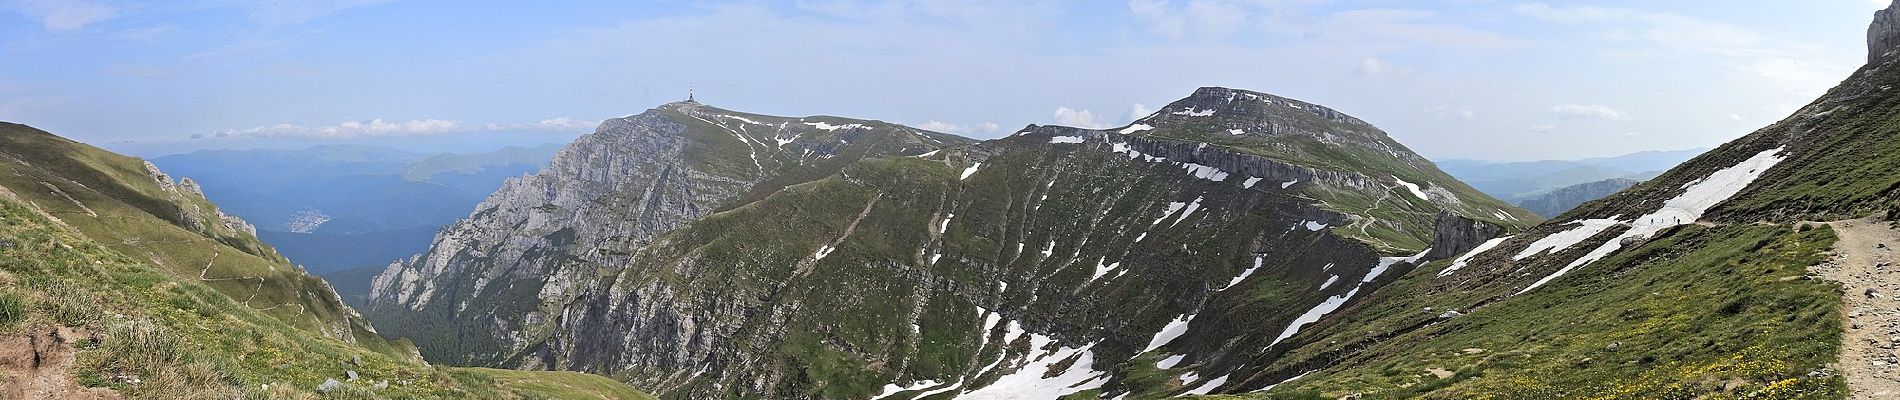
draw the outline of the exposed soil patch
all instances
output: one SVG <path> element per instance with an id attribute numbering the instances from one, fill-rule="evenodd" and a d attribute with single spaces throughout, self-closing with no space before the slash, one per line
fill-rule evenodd
<path id="1" fill-rule="evenodd" d="M 64 327 L 55 329 L 41 327 L 25 329 L 23 333 L 0 337 L 0 377 L 4 377 L 4 382 L 0 382 L 0 399 L 121 399 L 119 393 L 107 389 L 84 387 L 76 382 L 69 371 L 75 360 L 74 343 L 95 340 L 91 334 Z"/>

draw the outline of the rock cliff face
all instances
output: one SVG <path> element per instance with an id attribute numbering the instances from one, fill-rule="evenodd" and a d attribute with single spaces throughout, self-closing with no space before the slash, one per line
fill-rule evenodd
<path id="1" fill-rule="evenodd" d="M 1868 30 L 1868 46 L 1869 50 L 1868 57 L 1870 64 L 1900 46 L 1900 15 L 1900 11 L 1896 11 L 1894 4 L 1890 4 L 1887 8 L 1876 12 L 1873 21 Z"/>
<path id="2" fill-rule="evenodd" d="M 979 143 L 876 122 L 824 117 L 788 118 L 743 114 L 682 102 L 611 122 L 564 149 L 544 172 L 508 183 L 465 221 L 441 232 L 429 253 L 390 266 L 376 281 L 370 314 L 385 332 L 414 338 L 427 357 L 440 361 L 509 367 L 583 370 L 615 376 L 670 398 L 923 398 L 937 393 L 1058 395 L 1088 390 L 1163 394 L 1191 389 L 1122 382 L 1129 367 L 1161 361 L 1206 391 L 1281 372 L 1267 367 L 1336 309 L 1420 263 L 1435 231 L 1445 231 L 1447 245 L 1467 246 L 1537 218 L 1462 186 L 1370 125 L 1330 109 L 1256 92 L 1206 87 L 1125 128 L 1106 131 L 1034 125 L 1005 138 Z"/>
<path id="3" fill-rule="evenodd" d="M 539 305 L 558 306 L 585 292 L 602 269 L 628 265 L 631 252 L 661 234 L 704 216 L 757 190 L 768 192 L 801 176 L 828 174 L 858 158 L 920 153 L 967 140 L 883 123 L 823 117 L 779 118 L 731 112 L 683 101 L 629 117 L 605 121 L 594 134 L 585 135 L 558 153 L 541 173 L 508 181 L 465 220 L 442 230 L 426 255 L 393 264 L 372 282 L 372 314 L 386 316 L 424 310 L 442 324 L 459 315 L 495 316 L 479 324 L 456 325 L 471 330 L 452 339 L 428 339 L 422 347 L 426 354 L 447 360 L 493 363 L 499 352 L 517 350 L 522 344 L 516 334 L 553 321 L 556 316 L 534 311 Z M 435 333 L 404 316 L 385 324 L 392 335 L 425 337 Z"/>

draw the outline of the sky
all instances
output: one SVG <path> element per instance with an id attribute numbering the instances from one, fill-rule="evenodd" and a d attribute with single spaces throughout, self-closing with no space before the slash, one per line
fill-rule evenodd
<path id="1" fill-rule="evenodd" d="M 837 115 L 895 122 L 977 138 L 997 138 L 1029 123 L 1115 128 L 1206 85 L 1251 89 L 1323 104 L 1373 123 L 1426 157 L 1501 160 L 1566 159 L 1714 146 L 1780 119 L 1824 92 L 1864 63 L 1866 26 L 1885 0 L 1770 1 L 1206 0 L 890 0 L 728 1 L 114 0 L 0 0 L 0 120 L 27 124 L 105 148 L 146 156 L 214 148 L 286 147 L 333 143 L 385 143 L 429 150 L 567 141 L 608 118 L 630 115 L 696 93 L 701 103 L 771 116 Z"/>

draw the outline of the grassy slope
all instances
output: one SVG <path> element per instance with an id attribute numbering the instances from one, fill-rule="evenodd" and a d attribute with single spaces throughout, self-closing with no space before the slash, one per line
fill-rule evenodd
<path id="1" fill-rule="evenodd" d="M 383 341 L 373 335 L 351 335 L 362 326 L 332 294 L 324 282 L 301 271 L 249 233 L 222 228 L 213 205 L 200 196 L 183 191 L 167 192 L 147 173 L 141 161 L 70 141 L 26 126 L 0 123 L 0 170 L 0 187 L 7 188 L 21 199 L 114 250 L 153 263 L 181 277 L 204 278 L 202 282 L 243 303 L 300 328 L 338 338 L 357 336 L 354 340 L 373 342 Z M 373 345 L 386 348 L 395 344 L 385 343 Z"/>
<path id="2" fill-rule="evenodd" d="M 1799 230 L 1777 226 L 1691 227 L 1672 231 L 1640 248 L 1630 249 L 1574 273 L 1548 287 L 1443 322 L 1429 323 L 1435 314 L 1422 308 L 1465 309 L 1497 291 L 1433 291 L 1432 277 L 1443 263 L 1424 268 L 1386 289 L 1326 337 L 1316 338 L 1280 364 L 1292 368 L 1261 383 L 1273 383 L 1299 373 L 1294 365 L 1304 360 L 1329 358 L 1340 363 L 1252 398 L 1281 398 L 1362 393 L 1374 398 L 1769 398 L 1837 398 L 1845 395 L 1840 377 L 1814 373 L 1833 361 L 1838 347 L 1840 314 L 1836 284 L 1799 278 L 1807 266 L 1823 262 L 1834 237 L 1829 229 Z M 1426 372 L 1433 368 L 1455 373 L 1442 379 Z M 1358 332 L 1378 332 L 1389 337 L 1363 335 Z"/>
<path id="3" fill-rule="evenodd" d="M 83 384 L 111 388 L 136 398 L 302 398 L 323 396 L 351 398 L 469 398 L 599 398 L 550 392 L 519 381 L 535 379 L 538 373 L 496 375 L 480 371 L 451 373 L 412 360 L 314 334 L 238 302 L 211 287 L 121 253 L 55 223 L 14 199 L 0 199 L 0 292 L 0 297 L 23 304 L 24 313 L 0 317 L 0 332 L 11 335 L 48 326 L 71 326 L 101 333 L 102 341 L 95 345 L 82 343 L 78 366 L 70 373 Z M 314 390 L 323 380 L 344 378 L 346 370 L 357 371 L 364 379 L 325 394 Z M 548 377 L 552 381 L 568 382 L 578 379 L 564 374 Z M 388 382 L 387 389 L 370 389 L 371 382 Z M 133 383 L 113 377 L 138 376 L 142 382 Z M 623 385 L 617 393 L 633 393 Z"/>
<path id="4" fill-rule="evenodd" d="M 1463 203 L 1452 210 L 1469 218 L 1509 227 L 1519 227 L 1542 221 L 1542 217 L 1486 195 L 1443 172 L 1422 158 L 1411 163 L 1376 149 L 1322 142 L 1310 136 L 1291 134 L 1266 136 L 1229 134 L 1214 120 L 1200 123 L 1188 122 L 1142 132 L 1141 136 L 1208 144 L 1232 151 L 1320 169 L 1364 174 L 1387 185 L 1384 196 L 1375 196 L 1364 191 L 1333 188 L 1317 188 L 1310 194 L 1325 207 L 1338 212 L 1366 217 L 1378 222 L 1367 224 L 1364 229 L 1334 228 L 1339 234 L 1367 241 L 1391 254 L 1414 253 L 1425 248 L 1431 236 L 1437 205 L 1426 204 L 1387 176 L 1426 186 L 1446 188 Z M 1288 112 L 1275 110 L 1276 114 L 1289 119 L 1291 123 L 1334 132 L 1344 132 L 1403 151 L 1410 151 L 1375 128 L 1324 119 L 1308 112 Z M 1498 218 L 1497 212 L 1507 213 L 1511 218 Z"/>
<path id="5" fill-rule="evenodd" d="M 82 352 L 74 376 L 87 385 L 110 387 L 140 398 L 218 397 L 305 398 L 323 379 L 344 377 L 344 369 L 355 370 L 365 378 L 329 395 L 380 397 L 561 397 L 555 394 L 497 387 L 489 373 L 447 374 L 412 359 L 413 345 L 378 337 L 339 303 L 323 281 L 303 273 L 248 233 L 221 227 L 213 204 L 187 191 L 166 191 L 145 171 L 143 162 L 57 137 L 22 125 L 0 123 L 0 224 L 0 295 L 22 302 L 26 314 L 3 318 L 10 334 L 51 325 L 73 326 L 102 333 L 105 341 Z M 389 389 L 367 391 L 370 380 L 390 382 Z M 122 375 L 142 376 L 141 385 L 110 378 Z M 342 365 L 343 360 L 361 360 L 361 365 Z"/>

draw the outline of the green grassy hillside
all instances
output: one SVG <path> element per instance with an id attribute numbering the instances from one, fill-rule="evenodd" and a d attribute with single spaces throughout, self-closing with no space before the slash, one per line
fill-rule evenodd
<path id="1" fill-rule="evenodd" d="M 9 352 L 29 351 L 35 360 L 71 358 L 72 362 L 32 363 L 27 370 L 5 368 L 7 392 L 65 396 L 39 391 L 58 382 L 108 389 L 135 398 L 602 398 L 594 393 L 631 398 L 644 398 L 625 386 L 614 387 L 568 374 L 549 374 L 546 385 L 533 382 L 542 373 L 444 370 L 420 362 L 409 342 L 380 338 L 319 279 L 303 273 L 258 241 L 241 221 L 228 219 L 187 184 L 174 183 L 136 159 L 113 154 L 20 125 L 0 125 L 0 185 L 0 334 L 7 346 L 59 338 L 51 347 L 5 348 Z M 550 385 L 590 386 L 586 391 L 555 390 Z M 51 379 L 29 379 L 24 376 L 45 368 Z"/>

